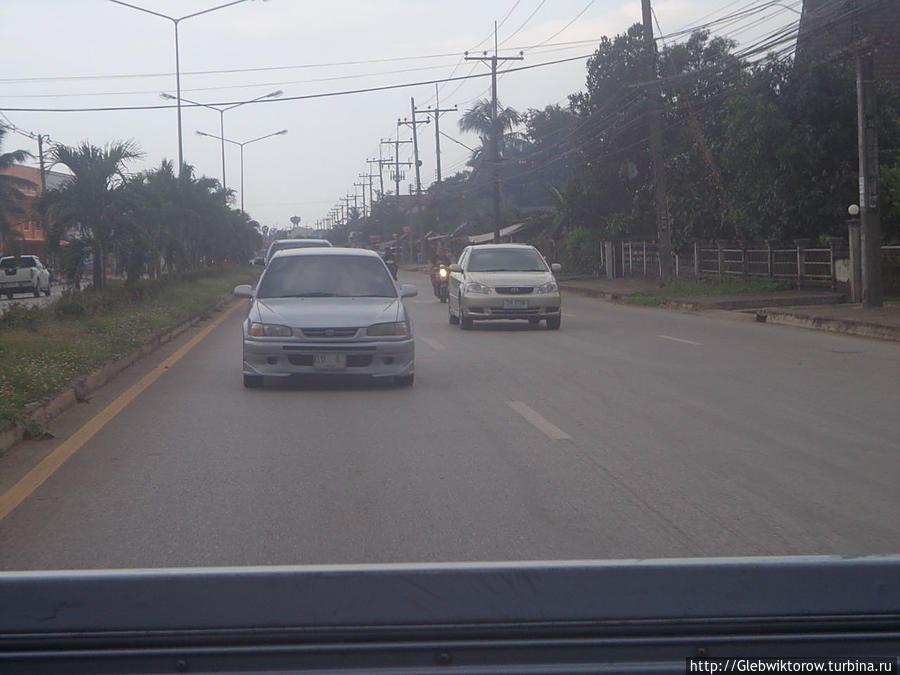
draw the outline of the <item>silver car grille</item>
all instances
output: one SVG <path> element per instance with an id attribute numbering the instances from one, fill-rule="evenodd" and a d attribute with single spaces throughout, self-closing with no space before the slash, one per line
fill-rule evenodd
<path id="1" fill-rule="evenodd" d="M 303 328 L 302 331 L 303 336 L 307 338 L 324 339 L 345 339 L 355 337 L 359 329 L 357 328 Z"/>
<path id="2" fill-rule="evenodd" d="M 498 286 L 495 291 L 499 294 L 517 295 L 524 294 L 530 294 L 534 291 L 532 286 Z"/>

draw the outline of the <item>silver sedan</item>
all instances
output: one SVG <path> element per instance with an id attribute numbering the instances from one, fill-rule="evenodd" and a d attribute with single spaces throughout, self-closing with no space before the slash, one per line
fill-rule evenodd
<path id="1" fill-rule="evenodd" d="M 450 324 L 459 324 L 462 329 L 470 329 L 476 320 L 524 319 L 534 326 L 544 319 L 550 330 L 559 329 L 561 324 L 561 299 L 554 273 L 562 270 L 559 264 L 549 265 L 534 246 L 519 244 L 472 245 L 463 250 L 458 262 L 450 266 L 448 313 Z"/>
<path id="2" fill-rule="evenodd" d="M 235 296 L 251 298 L 243 329 L 243 378 L 245 387 L 261 387 L 265 377 L 287 377 L 297 374 L 352 374 L 394 379 L 397 384 L 412 385 L 414 380 L 414 344 L 412 324 L 401 298 L 417 295 L 415 286 L 395 284 L 382 259 L 373 251 L 347 248 L 307 248 L 283 250 L 275 254 L 263 273 L 255 290 L 247 284 L 234 289 Z"/>

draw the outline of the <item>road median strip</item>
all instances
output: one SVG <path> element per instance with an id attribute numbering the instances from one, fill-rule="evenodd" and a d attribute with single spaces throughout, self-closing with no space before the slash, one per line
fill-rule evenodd
<path id="1" fill-rule="evenodd" d="M 160 291 L 150 288 L 136 300 L 129 300 L 114 289 L 111 300 L 102 294 L 78 294 L 66 300 L 69 306 L 63 313 L 59 307 L 18 311 L 12 322 L 7 315 L 0 345 L 4 359 L 0 367 L 0 453 L 26 437 L 40 437 L 43 425 L 78 402 L 83 401 L 123 370 L 201 321 L 208 319 L 211 313 L 233 302 L 232 294 L 222 295 L 236 277 L 247 274 L 242 270 L 176 282 L 166 282 Z"/>
<path id="2" fill-rule="evenodd" d="M 88 441 L 129 404 L 230 316 L 242 303 L 234 302 L 231 306 L 223 311 L 221 315 L 154 368 L 140 380 L 119 396 L 50 453 L 11 488 L 0 496 L 0 521 L 4 518 L 26 499 L 49 478 Z"/>

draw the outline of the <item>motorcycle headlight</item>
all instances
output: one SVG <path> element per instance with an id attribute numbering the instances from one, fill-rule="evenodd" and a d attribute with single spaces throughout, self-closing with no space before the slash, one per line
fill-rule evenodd
<path id="1" fill-rule="evenodd" d="M 290 327 L 281 325 L 252 322 L 249 331 L 250 335 L 256 337 L 290 337 L 292 334 L 292 330 Z"/>
<path id="2" fill-rule="evenodd" d="M 445 268 L 440 268 L 439 271 L 439 276 L 442 278 L 446 278 L 448 275 L 448 270 Z"/>
<path id="3" fill-rule="evenodd" d="M 539 294 L 553 293 L 558 291 L 558 284 L 554 281 L 549 281 L 535 288 L 535 292 Z"/>
<path id="4" fill-rule="evenodd" d="M 394 322 L 375 324 L 368 327 L 367 332 L 367 336 L 407 336 L 409 332 L 408 322 L 402 321 L 400 322 Z"/>
<path id="5" fill-rule="evenodd" d="M 476 282 L 470 282 L 466 287 L 466 292 L 472 294 L 489 294 L 492 292 L 490 287 L 486 285 Z"/>

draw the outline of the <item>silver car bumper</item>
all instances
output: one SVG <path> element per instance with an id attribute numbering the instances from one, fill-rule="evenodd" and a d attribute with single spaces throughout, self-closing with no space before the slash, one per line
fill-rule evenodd
<path id="1" fill-rule="evenodd" d="M 494 294 L 470 294 L 462 296 L 462 312 L 468 318 L 475 320 L 532 319 L 545 319 L 560 316 L 561 310 L 561 298 L 558 292 L 545 294 L 512 295 Z"/>
<path id="2" fill-rule="evenodd" d="M 243 374 L 273 377 L 287 377 L 300 374 L 349 375 L 362 375 L 376 377 L 390 377 L 410 375 L 414 373 L 414 339 L 318 344 L 302 343 L 273 340 L 254 340 L 245 338 L 243 345 Z M 334 368 L 334 364 L 317 364 L 316 355 L 336 355 L 344 363 L 343 367 Z"/>

